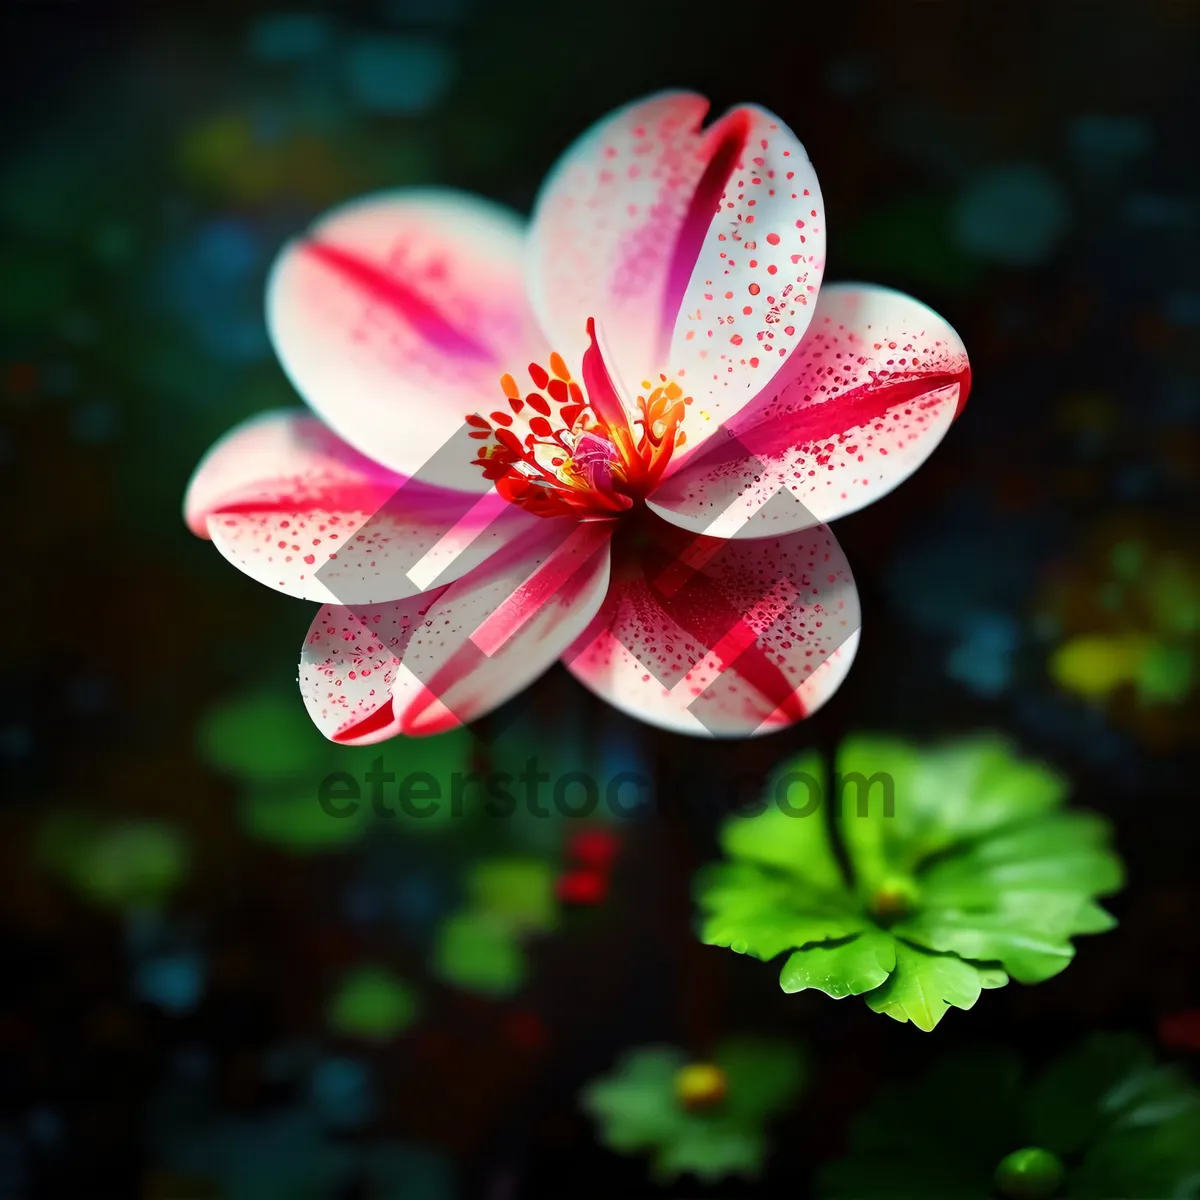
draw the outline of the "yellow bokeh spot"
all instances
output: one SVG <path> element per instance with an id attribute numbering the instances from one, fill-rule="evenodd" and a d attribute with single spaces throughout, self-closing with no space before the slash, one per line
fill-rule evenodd
<path id="1" fill-rule="evenodd" d="M 1117 688 L 1133 682 L 1137 676 L 1141 662 L 1151 645 L 1150 639 L 1138 634 L 1109 636 L 1080 636 L 1067 641 L 1053 655 L 1049 664 L 1052 677 L 1063 688 L 1089 699 L 1103 698 Z"/>

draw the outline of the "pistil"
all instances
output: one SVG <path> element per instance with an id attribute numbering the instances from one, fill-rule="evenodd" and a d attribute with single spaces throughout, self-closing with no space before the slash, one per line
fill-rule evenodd
<path id="1" fill-rule="evenodd" d="M 484 443 L 474 461 L 503 496 L 539 515 L 616 516 L 644 497 L 663 474 L 675 448 L 684 444 L 685 436 L 680 427 L 689 399 L 677 383 L 660 374 L 656 383 L 645 379 L 636 401 L 637 416 L 631 419 L 604 360 L 593 319 L 588 320 L 589 345 L 582 359 L 582 383 L 573 378 L 561 354 L 550 354 L 549 369 L 533 362 L 527 367 L 532 389 L 523 391 L 513 374 L 505 374 L 499 382 L 508 408 L 467 417 L 471 437 Z"/>

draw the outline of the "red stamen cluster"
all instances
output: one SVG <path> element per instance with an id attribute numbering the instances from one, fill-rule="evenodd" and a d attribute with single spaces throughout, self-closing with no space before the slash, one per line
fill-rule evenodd
<path id="1" fill-rule="evenodd" d="M 467 417 L 471 437 L 485 443 L 474 462 L 504 497 L 541 516 L 577 515 L 612 516 L 630 508 L 659 479 L 674 449 L 684 443 L 684 435 L 678 428 L 691 397 L 685 397 L 679 385 L 660 374 L 657 386 L 643 380 L 644 395 L 637 396 L 638 417 L 631 424 L 602 418 L 559 354 L 551 353 L 549 370 L 534 362 L 527 368 L 534 389 L 523 393 L 512 374 L 503 375 L 500 382 L 509 410 L 499 409 L 486 416 L 475 414 Z"/>

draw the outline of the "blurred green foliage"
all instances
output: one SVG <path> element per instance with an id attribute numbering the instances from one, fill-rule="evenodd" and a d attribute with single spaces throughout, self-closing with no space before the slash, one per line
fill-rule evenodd
<path id="1" fill-rule="evenodd" d="M 443 921 L 435 937 L 433 969 L 440 978 L 464 989 L 494 996 L 509 995 L 519 989 L 527 974 L 527 963 L 524 945 L 528 935 L 550 933 L 559 922 L 558 906 L 554 890 L 555 872 L 548 863 L 534 858 L 481 860 L 466 872 L 466 906 Z"/>
<path id="2" fill-rule="evenodd" d="M 330 1002 L 328 1013 L 329 1024 L 337 1033 L 376 1041 L 384 1041 L 409 1028 L 418 1017 L 419 1003 L 414 989 L 384 969 L 376 966 L 365 965 L 355 969 L 343 978 Z"/>
<path id="3" fill-rule="evenodd" d="M 238 785 L 240 822 L 249 836 L 296 853 L 336 849 L 361 839 L 371 828 L 418 834 L 445 830 L 456 817 L 448 799 L 424 817 L 407 811 L 398 802 L 398 783 L 405 775 L 421 772 L 432 775 L 448 798 L 454 776 L 469 772 L 475 739 L 464 727 L 431 738 L 399 738 L 378 746 L 341 746 L 328 741 L 313 725 L 297 692 L 251 690 L 231 697 L 214 707 L 197 727 L 197 755 Z M 331 792 L 334 814 L 321 804 L 322 787 L 339 774 L 350 777 Z M 343 785 L 353 788 L 359 799 L 340 799 Z M 377 771 L 380 782 L 377 793 L 370 777 Z"/>
<path id="4" fill-rule="evenodd" d="M 806 1082 L 805 1060 L 795 1045 L 788 1042 L 746 1037 L 728 1038 L 717 1046 L 710 1063 L 690 1063 L 685 1051 L 669 1046 L 646 1046 L 628 1050 L 609 1074 L 590 1083 L 581 1095 L 584 1108 L 597 1120 L 599 1140 L 620 1154 L 650 1154 L 652 1175 L 661 1184 L 687 1173 L 708 1184 L 731 1175 L 757 1176 L 768 1153 L 767 1124 L 790 1104 Z M 707 1094 L 692 1084 L 698 1077 L 708 1084 Z"/>
<path id="5" fill-rule="evenodd" d="M 825 1197 L 885 1196 L 892 1200 L 985 1200 L 998 1194 L 1017 1200 L 1062 1195 L 1073 1200 L 1111 1200 L 1115 1197 L 1184 1200 L 1200 1192 L 1200 1092 L 1180 1067 L 1158 1065 L 1149 1047 L 1132 1034 L 1095 1034 L 1034 1075 L 1026 1075 L 1016 1057 L 1004 1052 L 977 1050 L 936 1064 L 921 1081 L 887 1087 L 853 1125 L 849 1153 L 822 1171 L 818 1194 Z M 1055 1165 L 1065 1176 L 1065 1186 L 1058 1192 Z"/>
<path id="6" fill-rule="evenodd" d="M 96 904 L 122 910 L 158 907 L 165 904 L 185 879 L 189 865 L 189 851 L 183 835 L 169 824 L 145 819 L 103 821 L 87 812 L 60 810 L 51 814 L 42 824 L 36 848 L 41 862 L 76 890 L 84 898 Z"/>

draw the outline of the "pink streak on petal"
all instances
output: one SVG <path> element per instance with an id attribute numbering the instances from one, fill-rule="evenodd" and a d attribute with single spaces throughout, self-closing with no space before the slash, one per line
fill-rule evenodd
<path id="1" fill-rule="evenodd" d="M 284 248 L 273 266 L 267 289 L 267 325 L 284 368 L 301 395 L 346 442 L 404 475 L 470 490 L 487 491 L 481 471 L 469 465 L 475 445 L 464 438 L 463 419 L 500 397 L 498 376 L 518 364 L 545 360 L 547 348 L 524 295 L 524 225 L 514 213 L 481 199 L 451 192 L 414 190 L 364 197 L 324 215 L 307 233 Z"/>
<path id="2" fill-rule="evenodd" d="M 424 685 L 419 694 L 407 698 L 401 720 L 402 732 L 418 734 L 436 733 L 455 721 L 467 722 L 500 705 L 541 675 L 579 634 L 600 607 L 608 586 L 611 521 L 589 521 L 575 526 L 575 532 L 564 537 L 558 521 L 542 520 L 546 532 L 519 540 L 505 553 L 450 586 L 430 610 L 406 651 L 403 664 Z M 520 614 L 519 626 L 491 643 L 496 647 L 489 656 L 471 639 L 496 611 L 503 610 L 515 593 L 519 597 L 509 612 Z M 550 594 L 536 584 L 528 601 L 518 594 L 543 572 L 547 581 L 559 576 L 565 580 Z"/>
<path id="3" fill-rule="evenodd" d="M 666 277 L 661 320 L 662 343 L 658 348 L 658 360 L 666 363 L 670 339 L 678 319 L 684 295 L 696 265 L 701 248 L 707 238 L 731 174 L 744 152 L 751 124 L 744 111 L 734 110 L 707 131 L 704 152 L 709 160 L 696 186 L 676 238 Z"/>
<path id="4" fill-rule="evenodd" d="M 356 724 L 337 731 L 331 740 L 341 744 L 355 744 L 364 745 L 396 735 L 399 728 L 392 699 L 389 697 L 383 705 L 375 710 Z"/>
<path id="5" fill-rule="evenodd" d="M 715 128 L 728 124 L 745 131 L 740 154 L 712 211 L 706 234 L 697 249 L 690 278 L 684 287 L 668 355 L 669 369 L 678 373 L 693 401 L 683 425 L 687 438 L 685 456 L 693 456 L 701 445 L 771 382 L 802 338 L 815 306 L 825 267 L 825 213 L 816 174 L 800 140 L 777 116 L 755 105 L 732 109 Z"/>
<path id="6" fill-rule="evenodd" d="M 526 581 L 481 622 L 471 636 L 471 640 L 482 653 L 490 657 L 496 654 L 547 604 L 555 601 L 593 554 L 611 536 L 612 522 L 583 522 L 574 530 L 553 557 L 542 563 Z"/>
<path id="7" fill-rule="evenodd" d="M 373 500 L 377 504 L 395 491 L 403 478 L 356 452 L 304 410 L 297 409 L 262 413 L 235 427 L 214 444 L 194 471 L 185 495 L 185 518 L 191 531 L 201 537 L 209 537 L 208 520 L 213 514 L 241 504 L 259 503 L 285 506 L 292 497 L 321 501 L 326 507 L 336 508 L 331 499 L 340 495 L 343 501 Z"/>
<path id="8" fill-rule="evenodd" d="M 492 363 L 498 362 L 495 352 L 465 331 L 457 327 L 433 304 L 411 287 L 358 254 L 313 238 L 304 244 L 304 251 L 333 270 L 371 298 L 394 309 L 431 345 L 447 354 L 469 357 Z"/>
<path id="9" fill-rule="evenodd" d="M 852 653 L 838 648 L 851 643 L 859 622 L 857 595 L 847 562 L 831 533 L 823 527 L 784 537 L 745 538 L 696 549 L 694 536 L 668 526 L 650 527 L 650 547 L 623 539 L 617 544 L 612 583 L 603 608 L 563 658 L 567 666 L 586 686 L 623 711 L 663 728 L 699 736 L 754 736 L 799 720 L 824 702 L 840 682 Z M 687 558 L 699 568 L 682 584 L 669 561 Z M 655 586 L 657 581 L 670 580 L 673 590 L 666 595 Z M 821 664 L 837 658 L 845 664 L 825 671 Z"/>
<path id="10" fill-rule="evenodd" d="M 945 320 L 909 296 L 869 285 L 827 285 L 822 289 L 811 325 L 780 378 L 728 421 L 726 429 L 683 463 L 673 462 L 649 503 L 653 511 L 684 528 L 721 533 L 726 522 L 734 526 L 779 493 L 793 498 L 793 504 L 770 503 L 774 531 L 782 532 L 835 519 L 869 504 L 901 483 L 931 454 L 963 407 L 971 384 L 971 371 L 961 340 Z"/>
<path id="11" fill-rule="evenodd" d="M 370 744 L 396 735 L 401 729 L 392 694 L 401 657 L 428 610 L 444 592 L 444 587 L 424 595 L 378 605 L 351 608 L 339 605 L 324 605 L 313 620 L 302 651 L 299 674 L 301 695 L 311 718 L 325 736 L 342 744 Z"/>
<path id="12" fill-rule="evenodd" d="M 793 446 L 826 441 L 854 429 L 865 428 L 880 421 L 890 412 L 903 405 L 939 405 L 937 395 L 947 388 L 955 388 L 956 403 L 953 417 L 961 411 L 970 386 L 971 371 L 965 367 L 957 373 L 935 372 L 922 376 L 912 375 L 891 379 L 886 387 L 866 385 L 843 394 L 836 405 L 816 404 L 763 422 L 749 429 L 740 438 L 744 446 L 753 453 L 773 456 L 787 451 Z"/>
<path id="13" fill-rule="evenodd" d="M 213 541 L 222 555 L 252 578 L 285 593 L 320 602 L 351 604 L 398 598 L 422 591 L 429 583 L 463 574 L 503 545 L 521 528 L 537 526 L 537 518 L 522 513 L 493 492 L 482 497 L 405 479 L 358 454 L 312 416 L 300 411 L 267 413 L 232 430 L 212 448 L 195 471 L 184 503 L 190 528 Z M 473 536 L 446 537 L 468 510 L 472 513 Z M 409 577 L 408 570 L 424 554 L 428 562 L 423 581 Z"/>
<path id="14" fill-rule="evenodd" d="M 663 311 L 678 304 L 667 299 L 669 280 L 689 251 L 678 248 L 693 204 L 703 207 L 706 201 L 693 199 L 719 142 L 701 131 L 709 101 L 691 92 L 664 92 L 635 102 L 602 118 L 567 150 L 547 178 L 536 203 L 529 241 L 530 299 L 554 345 L 571 362 L 579 361 L 585 349 L 584 326 L 588 317 L 596 317 L 611 344 L 610 364 L 618 376 L 633 384 L 666 368 L 661 355 L 671 327 L 663 328 Z"/>

